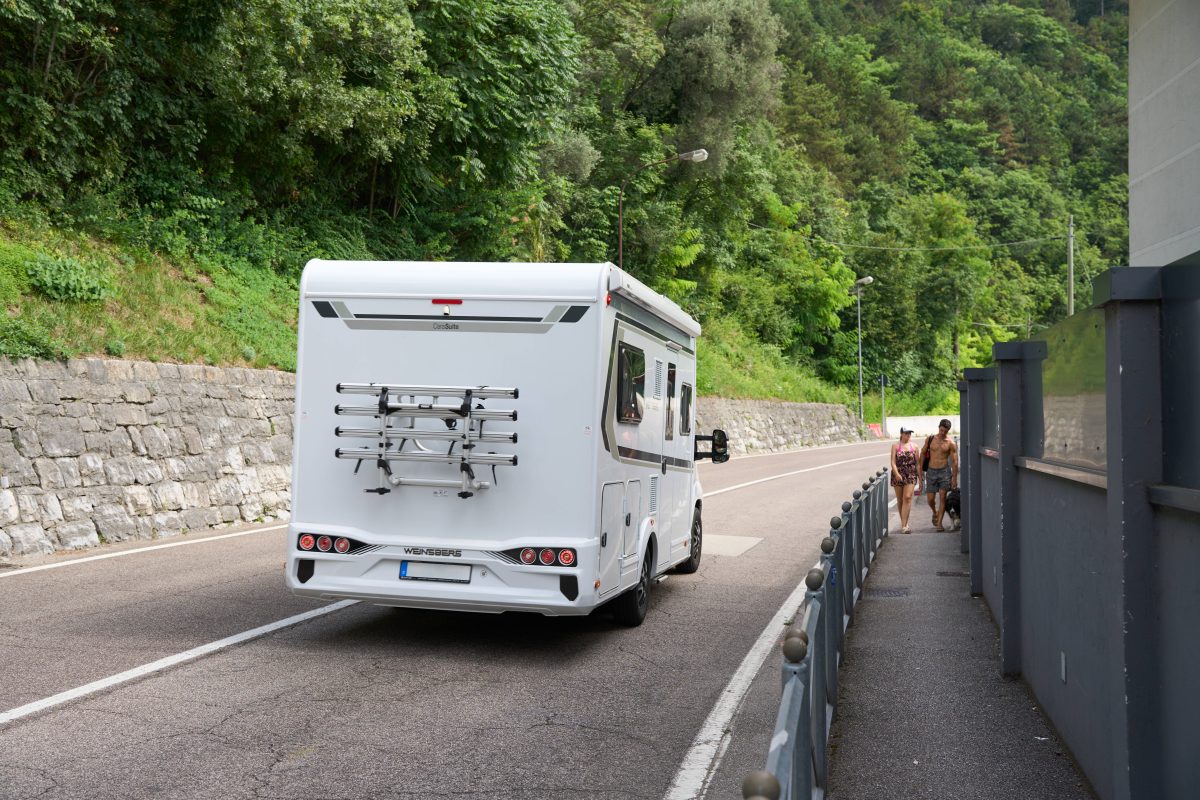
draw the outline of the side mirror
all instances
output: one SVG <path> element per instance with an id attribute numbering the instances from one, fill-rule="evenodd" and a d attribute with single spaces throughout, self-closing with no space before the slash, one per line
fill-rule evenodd
<path id="1" fill-rule="evenodd" d="M 720 429 L 714 429 L 712 435 L 712 451 L 711 458 L 714 463 L 723 463 L 729 460 L 728 436 L 724 430 Z"/>
<path id="2" fill-rule="evenodd" d="M 694 450 L 694 460 L 709 458 L 715 463 L 723 463 L 729 460 L 728 437 L 725 431 L 721 429 L 714 429 L 712 435 L 695 435 L 696 442 L 707 441 L 713 442 L 709 451 Z"/>

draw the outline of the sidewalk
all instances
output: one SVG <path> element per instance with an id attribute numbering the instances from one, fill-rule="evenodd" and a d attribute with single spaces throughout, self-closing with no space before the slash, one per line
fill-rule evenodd
<path id="1" fill-rule="evenodd" d="M 841 670 L 837 718 L 832 727 L 828 800 L 914 800 L 921 798 L 956 800 L 1093 800 L 1094 796 L 1056 734 L 1050 728 L 1026 684 L 1019 679 L 1003 679 L 999 672 L 998 635 L 983 599 L 969 596 L 969 558 L 959 552 L 959 532 L 933 533 L 923 504 L 914 507 L 913 535 L 892 534 L 878 552 L 848 634 Z"/>

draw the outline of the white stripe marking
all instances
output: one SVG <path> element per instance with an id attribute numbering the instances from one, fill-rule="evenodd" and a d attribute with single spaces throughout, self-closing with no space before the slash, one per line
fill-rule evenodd
<path id="1" fill-rule="evenodd" d="M 725 688 L 694 740 L 665 795 L 663 800 L 696 800 L 703 797 L 731 738 L 728 725 L 739 709 L 755 677 L 783 630 L 784 621 L 798 608 L 808 588 L 802 581 L 771 619 Z"/>
<path id="2" fill-rule="evenodd" d="M 360 602 L 356 600 L 344 600 L 339 602 L 271 623 L 175 654 L 13 709 L 0 714 L 0 727 L 16 720 L 154 673 L 290 626 L 337 611 Z"/>
<path id="3" fill-rule="evenodd" d="M 114 552 L 71 560 L 0 572 L 0 579 L 35 572 L 140 553 L 194 544 L 238 537 L 263 532 L 287 528 L 288 524 L 284 524 L 197 539 L 189 539 L 151 546 Z"/>
<path id="4" fill-rule="evenodd" d="M 869 456 L 839 461 L 803 469 L 788 472 L 709 492 L 703 493 L 706 498 L 770 481 L 840 465 L 861 461 L 881 458 L 879 454 Z"/>
<path id="5" fill-rule="evenodd" d="M 852 442 L 810 447 L 801 447 L 777 451 L 758 453 L 751 453 L 731 456 L 730 461 L 734 461 L 772 456 L 793 455 L 801 453 L 860 446 L 881 444 L 888 440 L 866 440 L 859 442 Z"/>

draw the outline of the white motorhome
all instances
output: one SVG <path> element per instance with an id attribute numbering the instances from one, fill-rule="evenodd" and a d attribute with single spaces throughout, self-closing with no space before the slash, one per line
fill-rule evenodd
<path id="1" fill-rule="evenodd" d="M 286 579 L 292 592 L 320 598 L 354 598 L 382 605 L 485 612 L 528 611 L 551 615 L 580 615 L 610 601 L 618 621 L 638 625 L 645 616 L 650 586 L 665 571 L 695 572 L 702 554 L 701 491 L 695 467 L 698 458 L 728 459 L 725 433 L 696 436 L 694 422 L 697 323 L 678 306 L 611 264 L 348 262 L 313 260 L 301 279 L 292 503 Z M 696 440 L 712 443 L 698 452 Z"/>

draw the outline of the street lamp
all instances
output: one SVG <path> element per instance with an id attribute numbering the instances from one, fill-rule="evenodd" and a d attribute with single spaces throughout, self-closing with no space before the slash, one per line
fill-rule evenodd
<path id="1" fill-rule="evenodd" d="M 857 280 L 849 292 L 857 297 L 858 337 L 858 367 L 859 389 L 860 421 L 865 424 L 865 417 L 863 403 L 863 381 L 862 358 L 862 331 L 861 298 L 863 289 L 874 282 L 874 277 L 866 276 Z"/>
<path id="2" fill-rule="evenodd" d="M 666 164 L 677 160 L 681 161 L 702 162 L 708 158 L 708 151 L 702 148 L 696 150 L 675 154 L 665 159 L 642 165 L 623 181 L 620 187 L 619 194 L 618 223 L 618 266 L 623 270 L 623 197 L 624 191 L 629 182 L 643 170 L 649 167 Z"/>

